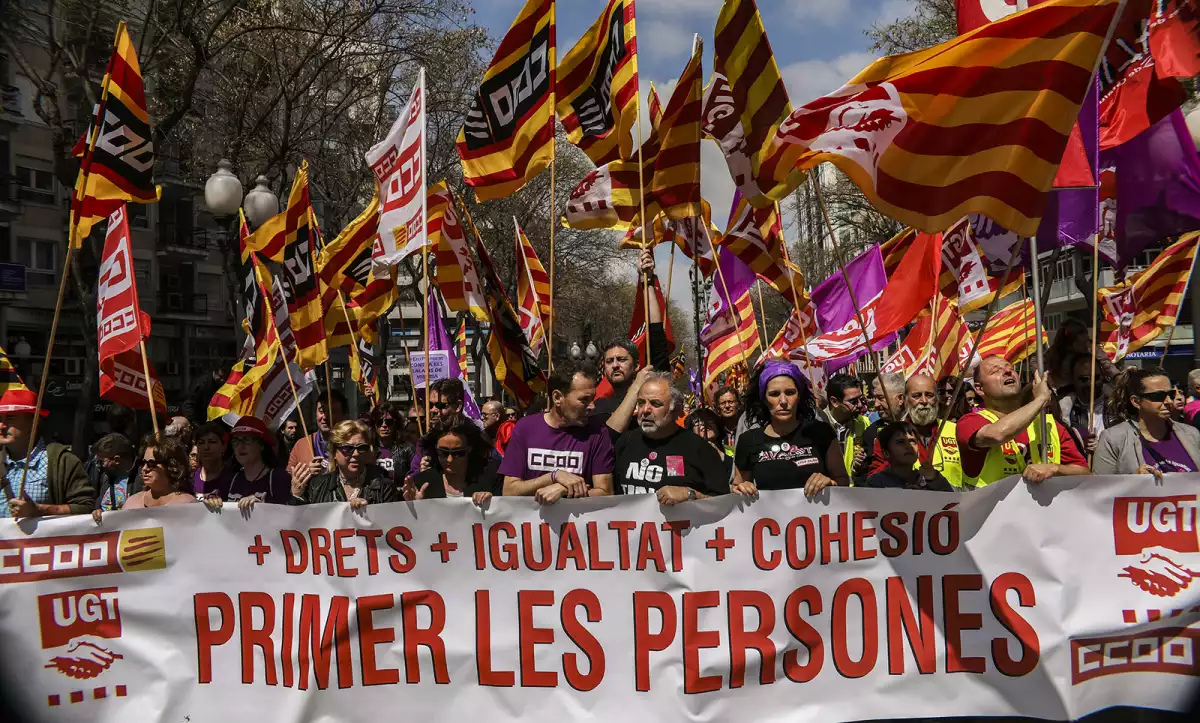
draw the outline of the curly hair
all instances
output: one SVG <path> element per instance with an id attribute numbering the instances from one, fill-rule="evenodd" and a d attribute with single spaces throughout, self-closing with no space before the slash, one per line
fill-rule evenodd
<path id="1" fill-rule="evenodd" d="M 743 407 L 746 411 L 747 419 L 750 423 L 765 426 L 771 422 L 770 413 L 765 400 L 759 393 L 759 383 L 764 367 L 758 367 L 751 377 L 743 399 Z M 796 406 L 796 418 L 800 423 L 816 420 L 818 412 L 814 395 L 806 382 L 797 384 L 798 394 Z"/>
<path id="2" fill-rule="evenodd" d="M 177 437 L 169 436 L 161 433 L 148 433 L 141 442 L 143 460 L 147 451 L 151 451 L 154 459 L 162 465 L 167 474 L 171 486 L 180 492 L 188 494 L 192 493 L 192 482 L 188 460 L 189 451 Z"/>
<path id="3" fill-rule="evenodd" d="M 1106 419 L 1111 421 L 1111 425 L 1138 418 L 1137 410 L 1130 401 L 1130 397 L 1144 393 L 1147 379 L 1158 377 L 1170 378 L 1162 368 L 1144 369 L 1133 367 L 1122 370 L 1115 380 L 1105 402 Z"/>
<path id="4" fill-rule="evenodd" d="M 367 442 L 373 447 L 377 447 L 377 441 L 374 429 L 368 424 L 360 420 L 354 419 L 340 422 L 331 430 L 330 439 L 330 446 L 334 448 L 348 443 L 350 439 L 356 435 L 362 435 Z"/>
<path id="5" fill-rule="evenodd" d="M 445 436 L 453 434 L 463 439 L 469 449 L 467 475 L 468 479 L 476 479 L 490 462 L 492 447 L 484 438 L 482 431 L 474 421 L 462 415 L 453 415 L 443 418 L 428 431 L 421 442 L 421 449 L 430 456 L 431 468 L 441 471 L 441 462 L 437 453 L 438 441 Z"/>

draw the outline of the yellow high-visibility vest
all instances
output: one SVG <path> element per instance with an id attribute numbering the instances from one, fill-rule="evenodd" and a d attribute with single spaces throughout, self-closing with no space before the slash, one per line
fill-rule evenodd
<path id="1" fill-rule="evenodd" d="M 954 422 L 947 421 L 943 427 L 935 445 L 932 460 L 933 465 L 947 480 L 956 489 L 961 488 L 963 484 L 963 472 L 961 462 L 961 456 L 957 439 L 956 426 Z M 914 465 L 914 469 L 919 470 L 921 461 L 919 459 Z"/>
<path id="2" fill-rule="evenodd" d="M 1040 445 L 1040 421 L 1035 417 L 1026 430 L 1029 441 L 1028 450 L 1024 449 L 1024 445 L 1012 440 L 1000 445 L 988 448 L 984 464 L 978 476 L 973 478 L 967 477 L 963 480 L 967 488 L 977 488 L 1024 472 L 1027 465 L 1026 451 L 1033 464 L 1042 463 Z M 1047 425 L 1049 463 L 1060 464 L 1062 448 L 1056 422 L 1051 418 L 1047 418 Z M 978 412 L 991 423 L 997 422 L 1001 417 L 990 410 L 983 409 Z"/>

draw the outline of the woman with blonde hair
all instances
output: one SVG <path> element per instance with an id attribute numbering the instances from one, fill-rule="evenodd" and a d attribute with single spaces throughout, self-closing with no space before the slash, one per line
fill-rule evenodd
<path id="1" fill-rule="evenodd" d="M 334 502 L 348 502 L 351 508 L 357 510 L 369 504 L 402 501 L 399 488 L 392 483 L 388 476 L 377 464 L 377 442 L 372 426 L 359 420 L 347 420 L 337 424 L 331 432 L 330 447 L 333 453 L 329 472 L 313 477 L 306 485 L 300 484 L 292 486 L 295 504 L 312 504 Z"/>
<path id="2" fill-rule="evenodd" d="M 1195 472 L 1200 470 L 1200 432 L 1190 425 L 1175 423 L 1172 419 L 1174 409 L 1170 399 L 1173 394 L 1172 383 L 1162 369 L 1127 368 L 1117 376 L 1107 401 L 1107 414 L 1111 425 L 1102 431 L 1098 440 L 1092 467 L 1094 474 L 1151 474 L 1159 479 L 1164 473 Z"/>

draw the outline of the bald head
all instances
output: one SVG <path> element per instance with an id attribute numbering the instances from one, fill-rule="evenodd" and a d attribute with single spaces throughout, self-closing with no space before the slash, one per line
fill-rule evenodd
<path id="1" fill-rule="evenodd" d="M 500 401 L 492 400 L 483 404 L 481 408 L 481 416 L 485 427 L 489 432 L 493 432 L 505 418 L 504 408 Z"/>
<path id="2" fill-rule="evenodd" d="M 936 389 L 936 382 L 930 375 L 918 374 L 908 379 L 905 386 L 905 405 L 911 422 L 917 426 L 926 427 L 936 422 L 939 410 L 939 404 Z"/>

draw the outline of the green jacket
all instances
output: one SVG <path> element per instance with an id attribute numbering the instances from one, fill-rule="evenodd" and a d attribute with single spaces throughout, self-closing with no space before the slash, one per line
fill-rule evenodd
<path id="1" fill-rule="evenodd" d="M 70 450 L 68 446 L 57 443 L 48 443 L 46 447 L 47 453 L 47 484 L 49 491 L 49 497 L 46 504 L 69 505 L 71 514 L 89 514 L 94 508 L 95 489 L 86 472 L 83 463 Z M 20 473 L 9 475 L 8 457 L 6 452 L 0 452 L 0 476 L 4 477 L 15 495 L 20 482 Z"/>

